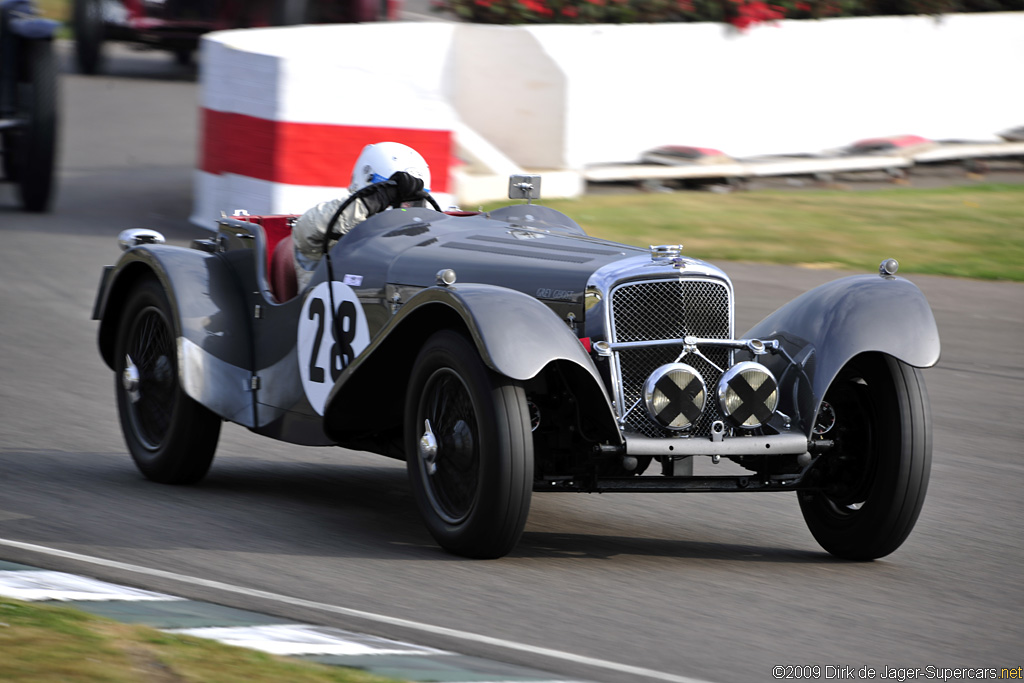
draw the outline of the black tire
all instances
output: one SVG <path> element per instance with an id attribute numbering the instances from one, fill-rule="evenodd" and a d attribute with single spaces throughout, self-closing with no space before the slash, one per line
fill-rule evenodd
<path id="1" fill-rule="evenodd" d="M 308 0 L 274 0 L 271 19 L 272 24 L 278 26 L 285 26 L 305 24 L 309 22 L 309 5 Z"/>
<path id="2" fill-rule="evenodd" d="M 512 550 L 521 536 L 529 512 L 533 479 L 533 447 L 529 412 L 523 386 L 486 368 L 473 343 L 454 331 L 435 332 L 420 352 L 410 379 L 405 411 L 405 440 L 407 467 L 415 500 L 428 529 L 440 546 L 453 554 L 485 559 L 502 557 Z M 420 444 L 428 420 L 437 443 L 433 474 L 430 459 L 421 453 Z"/>
<path id="3" fill-rule="evenodd" d="M 836 424 L 825 436 L 835 440 L 835 448 L 824 455 L 819 471 L 821 490 L 798 492 L 802 513 L 813 536 L 826 551 L 840 558 L 862 561 L 871 560 L 890 554 L 902 544 L 913 528 L 923 505 L 929 481 L 932 445 L 929 401 L 923 380 L 918 370 L 888 356 L 865 354 L 854 359 L 842 370 L 827 392 L 825 400 L 833 409 Z"/>
<path id="4" fill-rule="evenodd" d="M 185 394 L 180 385 L 177 360 L 177 348 L 168 300 L 160 284 L 151 277 L 139 281 L 127 298 L 118 329 L 115 364 L 115 388 L 121 425 L 126 444 L 138 469 L 149 479 L 165 484 L 191 484 L 202 480 L 212 463 L 221 427 L 221 419 Z"/>
<path id="5" fill-rule="evenodd" d="M 103 62 L 102 45 L 104 41 L 104 26 L 102 12 L 101 0 L 74 0 L 73 15 L 73 26 L 75 37 L 75 50 L 79 71 L 84 74 L 94 75 L 100 72 Z"/>
<path id="6" fill-rule="evenodd" d="M 22 205 L 28 211 L 40 212 L 48 210 L 52 197 L 54 170 L 56 155 L 58 85 L 56 60 L 51 40 L 29 40 L 22 43 L 25 49 L 23 69 L 18 85 L 18 112 L 25 117 L 27 123 L 7 136 L 5 155 L 10 154 L 10 160 L 5 159 L 5 167 L 17 182 Z"/>
<path id="7" fill-rule="evenodd" d="M 387 0 L 352 0 L 351 6 L 352 18 L 353 22 L 361 23 L 382 21 L 387 19 Z"/>
<path id="8" fill-rule="evenodd" d="M 194 59 L 194 49 L 187 47 L 185 48 L 177 48 L 173 50 L 173 54 L 175 63 L 181 66 L 192 66 Z"/>
<path id="9" fill-rule="evenodd" d="M 2 153 L 2 168 L 4 180 L 11 182 L 16 182 L 18 170 L 15 161 L 15 152 L 17 141 L 13 131 L 0 131 L 0 153 Z"/>

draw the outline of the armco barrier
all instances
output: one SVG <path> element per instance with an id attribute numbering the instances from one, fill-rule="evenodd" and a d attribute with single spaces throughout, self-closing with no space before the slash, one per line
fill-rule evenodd
<path id="1" fill-rule="evenodd" d="M 932 139 L 994 140 L 997 132 L 1024 124 L 1024 90 L 1018 86 L 1024 58 L 1024 12 L 951 15 L 785 21 L 740 32 L 724 24 L 577 25 L 493 26 L 433 22 L 297 27 L 215 33 L 204 38 L 201 76 L 202 144 L 197 180 L 195 218 L 207 225 L 218 211 L 298 212 L 348 186 L 351 167 L 362 144 L 387 138 L 409 143 L 421 151 L 432 168 L 434 190 L 468 204 L 504 193 L 506 171 L 522 168 L 564 172 L 545 176 L 544 195 L 572 194 L 581 188 L 578 172 L 591 165 L 635 160 L 640 151 L 668 143 L 717 148 L 732 156 L 817 152 L 869 137 L 909 133 Z M 493 182 L 465 175 L 476 170 L 495 172 Z"/>

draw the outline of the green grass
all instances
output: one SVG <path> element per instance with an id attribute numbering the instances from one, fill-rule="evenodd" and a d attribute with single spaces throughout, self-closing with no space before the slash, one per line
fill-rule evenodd
<path id="1" fill-rule="evenodd" d="M 763 191 L 722 194 L 696 192 L 614 195 L 589 195 L 576 200 L 543 200 L 544 205 L 563 211 L 580 223 L 592 235 L 639 246 L 683 243 L 685 254 L 710 261 L 727 260 L 874 270 L 885 257 L 897 258 L 902 273 L 921 273 L 994 280 L 1024 281 L 1024 185 L 988 185 L 934 189 L 897 188 L 873 191 Z"/>
<path id="2" fill-rule="evenodd" d="M 0 597 L 0 680 L 10 683 L 39 683 L 45 681 L 60 681 L 70 683 L 281 683 L 384 683 L 388 680 L 358 671 L 283 658 L 251 650 L 226 646 L 213 641 L 162 632 L 142 626 L 128 625 L 69 609 L 23 602 Z"/>
<path id="3" fill-rule="evenodd" d="M 70 17 L 71 7 L 71 0 L 36 0 L 35 5 L 46 17 L 62 21 L 68 21 Z"/>
<path id="4" fill-rule="evenodd" d="M 71 0 L 35 0 L 35 4 L 45 17 L 61 21 L 69 21 L 71 10 Z"/>

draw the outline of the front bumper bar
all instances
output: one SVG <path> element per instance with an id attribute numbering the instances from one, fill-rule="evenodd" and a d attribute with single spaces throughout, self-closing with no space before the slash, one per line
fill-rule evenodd
<path id="1" fill-rule="evenodd" d="M 701 455 L 706 456 L 781 455 L 798 455 L 808 452 L 808 439 L 802 433 L 787 433 L 768 436 L 741 436 L 724 438 L 719 441 L 703 438 L 653 438 L 629 435 L 625 440 L 625 451 L 626 455 L 681 457 Z"/>
<path id="2" fill-rule="evenodd" d="M 772 492 L 801 490 L 809 488 L 804 481 L 803 474 L 776 476 L 765 479 L 755 474 L 740 476 L 676 477 L 662 476 L 614 477 L 601 478 L 589 481 L 578 479 L 566 479 L 535 482 L 533 490 L 538 492 L 628 493 L 674 493 L 701 492 Z"/>

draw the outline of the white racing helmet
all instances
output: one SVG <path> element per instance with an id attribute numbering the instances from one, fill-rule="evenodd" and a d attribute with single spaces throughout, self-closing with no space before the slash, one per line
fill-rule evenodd
<path id="1" fill-rule="evenodd" d="M 365 146 L 353 167 L 350 190 L 354 192 L 372 184 L 387 180 L 395 172 L 404 171 L 422 180 L 426 191 L 430 192 L 430 170 L 422 156 L 412 148 L 400 143 L 390 142 L 381 142 Z"/>

